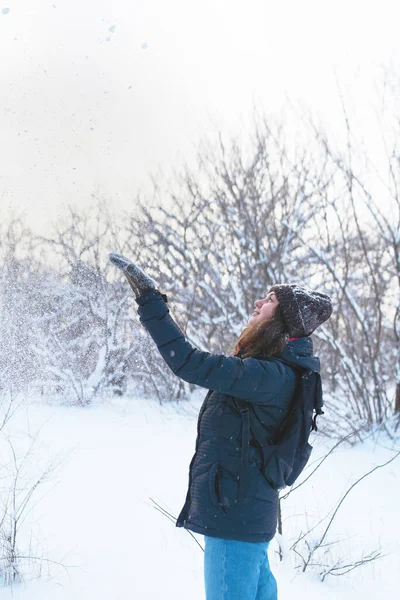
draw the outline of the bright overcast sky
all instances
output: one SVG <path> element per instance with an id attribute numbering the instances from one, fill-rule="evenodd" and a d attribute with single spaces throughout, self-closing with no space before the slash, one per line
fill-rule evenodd
<path id="1" fill-rule="evenodd" d="M 193 154 L 193 145 L 217 125 L 235 134 L 251 111 L 254 102 L 261 103 L 267 110 L 278 111 L 286 95 L 303 102 L 329 121 L 337 103 L 335 72 L 346 89 L 350 89 L 362 108 L 368 100 L 379 65 L 391 61 L 398 65 L 399 29 L 400 15 L 397 1 L 342 1 L 196 0 L 0 0 L 0 201 L 2 209 L 24 209 L 31 223 L 42 228 L 58 216 L 67 202 L 89 204 L 92 194 L 105 196 L 115 206 L 129 206 L 137 189 L 145 186 L 149 175 L 160 167 L 165 171 Z"/>

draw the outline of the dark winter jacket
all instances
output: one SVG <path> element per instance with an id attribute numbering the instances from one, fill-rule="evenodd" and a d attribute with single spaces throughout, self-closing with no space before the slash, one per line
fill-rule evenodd
<path id="1" fill-rule="evenodd" d="M 250 442 L 244 498 L 239 497 L 239 474 L 241 470 L 241 433 L 242 419 L 233 399 L 248 407 L 263 424 L 267 436 L 278 431 L 286 416 L 294 394 L 297 370 L 275 358 L 245 358 L 213 354 L 196 349 L 189 342 L 169 314 L 166 297 L 158 291 L 149 291 L 138 298 L 140 320 L 152 337 L 164 359 L 173 372 L 183 380 L 209 389 L 198 418 L 196 450 L 190 465 L 189 476 L 189 487 L 185 504 L 177 520 L 177 525 L 201 534 L 228 539 L 258 542 L 269 541 L 276 535 L 278 494 L 267 482 L 260 470 L 262 463 L 259 448 Z M 280 356 L 286 361 L 319 372 L 319 359 L 312 355 L 312 339 L 307 337 L 289 342 Z"/>

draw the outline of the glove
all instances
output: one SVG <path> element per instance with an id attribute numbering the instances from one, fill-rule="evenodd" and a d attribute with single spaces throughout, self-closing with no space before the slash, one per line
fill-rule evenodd
<path id="1" fill-rule="evenodd" d="M 116 253 L 109 253 L 109 260 L 116 266 L 122 270 L 128 281 L 136 297 L 138 297 L 148 290 L 155 290 L 156 286 L 154 280 L 148 276 L 137 266 L 128 259 L 121 255 Z"/>

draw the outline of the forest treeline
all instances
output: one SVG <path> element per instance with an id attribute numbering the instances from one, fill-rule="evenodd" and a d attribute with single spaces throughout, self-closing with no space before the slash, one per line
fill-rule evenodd
<path id="1" fill-rule="evenodd" d="M 211 352 L 230 354 L 252 311 L 253 303 L 275 283 L 289 282 L 324 291 L 332 297 L 334 309 L 331 319 L 313 334 L 315 352 L 321 359 L 325 394 L 331 419 L 326 431 L 341 435 L 357 426 L 368 428 L 400 414 L 400 167 L 399 118 L 385 133 L 385 160 L 378 170 L 356 139 L 347 120 L 345 144 L 336 144 L 310 123 L 302 143 L 294 143 L 283 127 L 273 126 L 266 117 L 257 117 L 245 143 L 217 134 L 213 142 L 199 147 L 196 168 L 184 166 L 172 177 L 155 179 L 152 194 L 137 194 L 126 214 L 114 213 L 111 200 L 104 199 L 85 209 L 69 206 L 68 216 L 55 224 L 47 235 L 37 236 L 17 214 L 2 220 L 0 243 L 0 337 L 0 385 L 4 394 L 38 394 L 83 406 L 104 395 L 136 393 L 157 398 L 161 402 L 186 398 L 193 388 L 170 373 L 139 323 L 131 290 L 107 260 L 108 251 L 118 251 L 139 263 L 159 284 L 159 288 L 168 295 L 171 312 L 192 343 Z"/>

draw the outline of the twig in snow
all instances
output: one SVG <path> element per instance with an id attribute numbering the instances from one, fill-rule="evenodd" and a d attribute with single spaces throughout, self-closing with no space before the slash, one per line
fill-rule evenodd
<path id="1" fill-rule="evenodd" d="M 150 498 L 149 498 L 154 505 L 153 508 L 158 511 L 165 516 L 171 521 L 174 523 L 176 523 L 177 518 L 157 503 L 154 499 Z M 196 543 L 201 549 L 204 553 L 204 549 L 202 546 L 195 537 L 190 530 L 186 529 L 187 532 L 189 533 Z"/>

